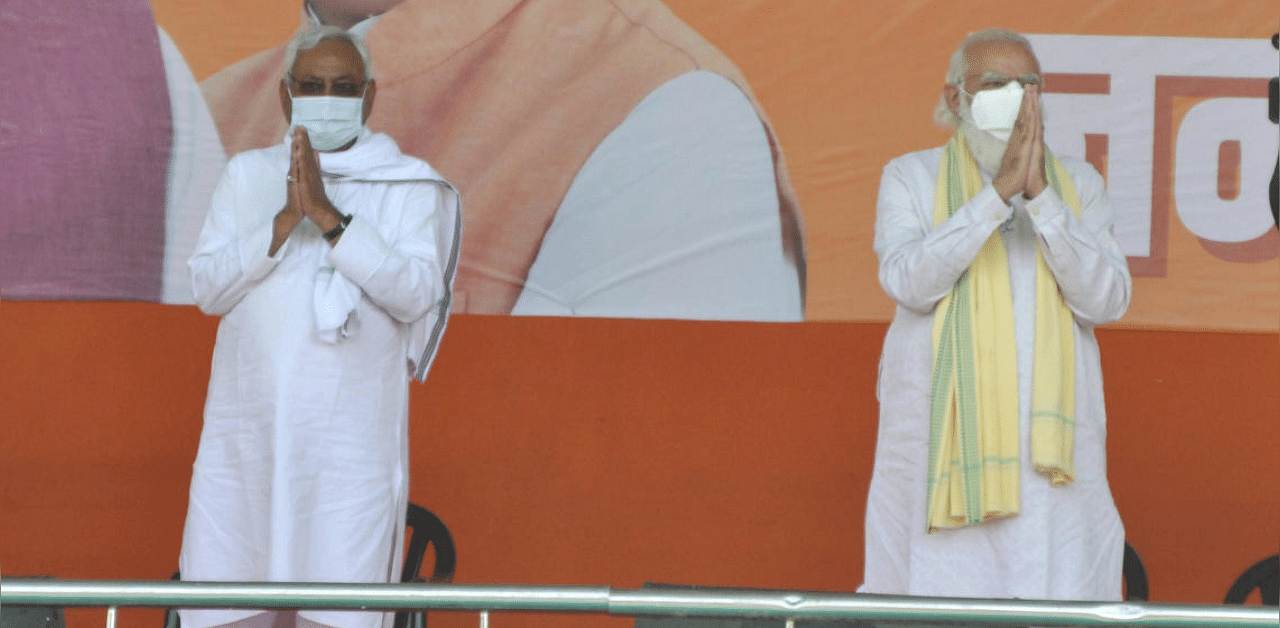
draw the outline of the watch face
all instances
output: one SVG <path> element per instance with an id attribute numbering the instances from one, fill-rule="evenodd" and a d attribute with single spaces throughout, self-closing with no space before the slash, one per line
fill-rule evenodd
<path id="1" fill-rule="evenodd" d="M 322 237 L 328 241 L 332 241 L 341 235 L 352 220 L 352 215 L 348 214 L 342 215 L 342 217 L 338 225 L 331 230 L 322 234 Z"/>

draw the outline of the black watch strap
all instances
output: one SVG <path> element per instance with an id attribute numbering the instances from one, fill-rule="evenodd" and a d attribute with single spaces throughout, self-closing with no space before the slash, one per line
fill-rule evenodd
<path id="1" fill-rule="evenodd" d="M 348 214 L 342 215 L 342 217 L 338 225 L 323 234 L 323 238 L 327 241 L 333 241 L 343 234 L 345 230 L 352 220 L 352 215 Z"/>

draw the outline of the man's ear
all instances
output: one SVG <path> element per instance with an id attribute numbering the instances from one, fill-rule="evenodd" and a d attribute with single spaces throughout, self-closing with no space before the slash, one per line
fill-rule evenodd
<path id="1" fill-rule="evenodd" d="M 956 118 L 960 118 L 960 90 L 958 86 L 950 84 L 945 84 L 943 90 L 944 96 L 949 108 Z"/>
<path id="2" fill-rule="evenodd" d="M 370 115 L 376 94 L 377 88 L 376 82 L 372 79 L 369 79 L 365 95 L 362 112 L 362 123 L 366 123 Z"/>
<path id="3" fill-rule="evenodd" d="M 292 102 L 285 80 L 282 78 L 279 85 L 279 95 L 284 116 L 287 123 L 291 122 Z"/>

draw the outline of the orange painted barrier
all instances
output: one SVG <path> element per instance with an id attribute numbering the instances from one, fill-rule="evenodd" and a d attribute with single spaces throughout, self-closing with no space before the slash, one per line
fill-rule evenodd
<path id="1" fill-rule="evenodd" d="M 412 393 L 410 498 L 439 514 L 453 532 L 460 553 L 456 582 L 638 585 L 646 581 L 849 591 L 861 582 L 863 510 L 876 433 L 875 368 L 885 324 L 849 322 L 778 324 L 455 316 L 430 380 Z M 216 321 L 191 308 L 131 303 L 3 303 L 0 312 L 4 457 L 0 457 L 0 558 L 4 574 L 49 574 L 67 578 L 164 579 L 175 569 Z M 1109 476 L 1128 537 L 1147 563 L 1153 601 L 1219 603 L 1236 574 L 1275 549 L 1280 535 L 1276 418 L 1280 413 L 1274 378 L 1280 367 L 1280 343 L 1275 335 L 1100 330 L 1109 417 Z M 494 625 L 595 625 L 586 619 L 499 616 Z"/>

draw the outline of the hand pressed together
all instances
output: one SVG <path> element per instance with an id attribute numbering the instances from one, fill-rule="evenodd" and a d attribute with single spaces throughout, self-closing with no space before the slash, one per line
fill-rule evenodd
<path id="1" fill-rule="evenodd" d="M 1045 150 L 1043 134 L 1043 122 L 1038 85 L 1027 85 L 1019 113 L 1008 142 L 1000 167 L 992 182 L 997 192 L 1006 203 L 1020 192 L 1028 199 L 1037 197 L 1048 186 L 1045 171 Z"/>
<path id="2" fill-rule="evenodd" d="M 311 220 L 323 232 L 327 232 L 340 225 L 343 216 L 330 202 L 325 192 L 317 152 L 312 148 L 305 128 L 297 126 L 293 131 L 290 160 L 290 166 L 286 180 L 287 191 L 285 205 L 274 217 L 273 239 L 267 255 L 274 255 L 304 218 Z M 336 244 L 339 238 L 335 238 L 330 244 Z"/>

